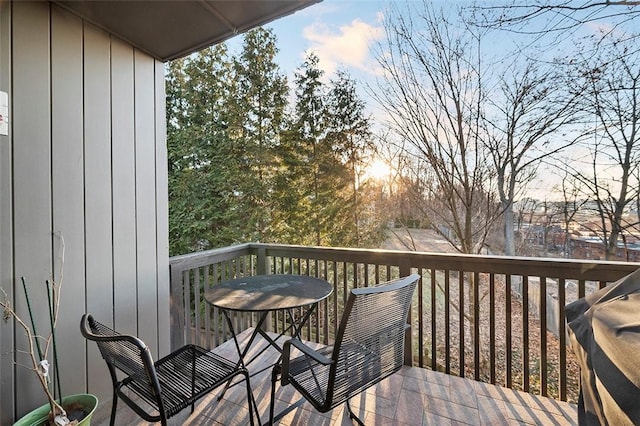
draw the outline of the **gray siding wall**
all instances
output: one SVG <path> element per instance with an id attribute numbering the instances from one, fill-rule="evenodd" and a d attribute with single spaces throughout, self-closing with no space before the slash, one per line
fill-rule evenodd
<path id="1" fill-rule="evenodd" d="M 49 330 L 44 280 L 53 278 L 62 282 L 61 314 L 56 328 L 63 394 L 93 392 L 107 408 L 111 395 L 109 374 L 94 343 L 85 342 L 79 331 L 79 319 L 85 311 L 122 331 L 139 335 L 152 349 L 154 358 L 169 352 L 168 226 L 164 80 L 164 65 L 122 41 L 48 2 L 0 2 L 0 90 L 10 93 L 10 133 L 0 137 L 0 283 L 23 318 L 28 319 L 20 277 L 25 276 L 40 335 Z M 28 360 L 16 350 L 25 349 L 26 340 L 16 324 L 0 324 L 0 424 L 6 424 L 46 401 L 32 373 L 16 365 Z"/>

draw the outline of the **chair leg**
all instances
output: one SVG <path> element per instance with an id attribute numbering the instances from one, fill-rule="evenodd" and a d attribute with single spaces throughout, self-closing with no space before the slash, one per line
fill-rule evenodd
<path id="1" fill-rule="evenodd" d="M 115 425 L 115 421 L 117 405 L 117 401 L 118 397 L 115 389 L 114 387 L 114 391 L 112 401 L 112 406 L 110 420 L 110 426 L 114 426 Z"/>
<path id="2" fill-rule="evenodd" d="M 350 403 L 350 399 L 347 399 L 346 403 L 349 414 L 350 419 L 354 420 L 361 426 L 365 426 L 361 419 L 355 414 L 351 407 Z"/>
<path id="3" fill-rule="evenodd" d="M 244 370 L 243 374 L 245 382 L 246 382 L 247 398 L 249 409 L 249 413 L 250 425 L 253 426 L 254 424 L 254 400 L 252 395 L 252 391 L 250 383 L 250 377 L 248 372 Z M 258 417 L 259 415 L 258 409 L 256 405 L 255 410 L 255 416 Z M 260 424 L 260 420 L 258 423 Z"/>
<path id="4" fill-rule="evenodd" d="M 277 383 L 280 372 L 280 365 L 275 365 L 272 370 L 272 377 L 270 405 L 269 416 L 269 425 L 273 426 L 274 418 L 275 394 L 276 383 Z"/>
<path id="5" fill-rule="evenodd" d="M 113 390 L 112 407 L 110 419 L 110 426 L 115 426 L 115 421 L 118 397 L 117 392 L 117 376 L 114 367 L 109 364 L 108 365 L 109 372 L 112 380 Z"/>
<path id="6" fill-rule="evenodd" d="M 194 398 L 195 389 L 196 375 L 196 358 L 195 353 L 196 353 L 194 348 L 192 345 L 191 349 L 192 357 L 192 363 L 191 380 L 192 378 L 191 387 L 191 397 Z M 195 413 L 194 412 L 195 406 L 195 399 L 194 399 L 191 405 L 191 414 Z"/>

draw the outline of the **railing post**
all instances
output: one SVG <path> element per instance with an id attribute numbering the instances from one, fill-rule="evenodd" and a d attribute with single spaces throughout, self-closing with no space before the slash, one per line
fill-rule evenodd
<path id="1" fill-rule="evenodd" d="M 173 351 L 184 345 L 183 333 L 185 325 L 185 315 L 184 308 L 183 287 L 182 274 L 180 270 L 170 264 L 170 311 L 170 339 L 171 351 Z"/>
<path id="2" fill-rule="evenodd" d="M 266 249 L 263 247 L 259 247 L 257 250 L 257 274 L 262 275 L 267 274 L 270 269 L 269 266 L 269 260 L 266 254 Z"/>
<path id="3" fill-rule="evenodd" d="M 257 262 L 256 266 L 258 275 L 262 275 L 267 274 L 270 270 L 269 260 L 266 254 L 266 248 L 262 247 L 258 247 L 257 252 Z M 266 319 L 262 326 L 262 329 L 268 332 L 273 331 L 272 328 L 273 321 L 272 320 L 272 312 L 268 312 Z"/>
<path id="4" fill-rule="evenodd" d="M 412 309 L 410 308 L 408 312 L 407 323 L 409 326 L 405 332 L 404 360 L 404 365 L 411 366 L 413 365 L 413 343 L 412 335 L 413 337 L 412 328 Z M 399 263 L 399 271 L 400 277 L 404 277 L 411 274 L 411 270 L 410 263 L 408 259 L 402 259 Z"/>

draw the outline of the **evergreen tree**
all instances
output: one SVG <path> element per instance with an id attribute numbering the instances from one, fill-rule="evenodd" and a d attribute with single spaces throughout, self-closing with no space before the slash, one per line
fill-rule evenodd
<path id="1" fill-rule="evenodd" d="M 322 245 L 322 234 L 319 224 L 323 206 L 318 206 L 320 177 L 318 163 L 324 132 L 324 87 L 320 79 L 323 73 L 318 67 L 318 57 L 311 53 L 295 73 L 295 103 L 287 131 L 283 135 L 278 152 L 282 161 L 282 169 L 279 175 L 276 192 L 279 201 L 278 216 L 276 220 L 279 240 L 287 243 Z"/>
<path id="2" fill-rule="evenodd" d="M 234 194 L 233 177 L 238 175 L 238 166 L 227 131 L 231 63 L 224 44 L 203 50 L 193 57 L 172 61 L 167 68 L 167 138 L 168 148 L 170 253 L 174 255 L 232 244 L 239 241 L 240 219 L 235 212 L 237 208 Z"/>
<path id="3" fill-rule="evenodd" d="M 307 245 L 343 246 L 352 245 L 362 246 L 376 240 L 378 224 L 363 206 L 365 200 L 358 194 L 367 188 L 359 179 L 370 135 L 369 121 L 364 115 L 364 105 L 356 96 L 354 82 L 344 73 L 339 74 L 331 89 L 321 82 L 322 73 L 316 55 L 310 54 L 296 73 L 295 104 L 287 105 L 287 82 L 275 61 L 277 52 L 275 36 L 270 30 L 258 29 L 246 33 L 241 53 L 231 58 L 224 43 L 202 51 L 195 55 L 168 63 L 167 71 L 167 111 L 170 223 L 170 253 L 175 255 L 249 241 L 276 242 Z"/>
<path id="4" fill-rule="evenodd" d="M 372 211 L 366 208 L 370 203 L 370 199 L 361 199 L 359 195 L 365 192 L 367 183 L 363 179 L 368 153 L 373 152 L 371 125 L 370 119 L 366 116 L 364 103 L 357 95 L 355 82 L 351 78 L 349 74 L 340 70 L 331 82 L 332 86 L 328 99 L 328 132 L 327 136 L 328 140 L 346 168 L 345 172 L 340 178 L 344 180 L 344 191 L 341 195 L 346 201 L 336 223 L 341 229 L 340 236 L 342 244 L 357 246 L 364 246 L 372 244 L 379 240 L 381 236 L 381 225 Z"/>
<path id="5" fill-rule="evenodd" d="M 240 212 L 244 220 L 246 232 L 245 237 L 246 241 L 269 241 L 273 233 L 270 227 L 273 214 L 273 206 L 271 199 L 275 177 L 279 167 L 279 159 L 276 153 L 279 143 L 280 135 L 284 128 L 284 114 L 288 92 L 287 81 L 275 61 L 277 51 L 275 34 L 269 29 L 257 28 L 246 33 L 241 54 L 234 62 L 234 76 L 235 86 L 230 98 L 233 104 L 230 109 L 233 115 L 230 125 L 231 135 L 236 152 L 242 167 L 242 179 L 238 182 L 237 193 L 241 203 Z"/>

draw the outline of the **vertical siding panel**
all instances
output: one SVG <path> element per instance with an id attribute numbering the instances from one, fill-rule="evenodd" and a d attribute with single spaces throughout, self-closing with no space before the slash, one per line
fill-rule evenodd
<path id="1" fill-rule="evenodd" d="M 13 2 L 13 12 L 13 116 L 12 120 L 14 143 L 13 149 L 14 221 L 14 239 L 15 290 L 15 307 L 24 318 L 28 317 L 19 277 L 26 276 L 36 323 L 41 325 L 39 332 L 44 334 L 48 320 L 46 295 L 44 280 L 51 277 L 52 254 L 51 213 L 51 136 L 49 36 L 49 4 L 40 2 Z M 19 416 L 45 402 L 44 394 L 31 371 L 23 368 L 15 368 L 16 394 L 31 396 L 28 398 L 16 398 L 16 415 Z M 16 350 L 24 350 L 26 341 L 22 332 L 16 332 Z M 15 357 L 18 364 L 27 364 L 28 358 L 16 352 Z"/>
<path id="2" fill-rule="evenodd" d="M 83 128 L 82 124 L 83 106 L 82 69 L 82 20 L 56 7 L 52 7 L 51 31 L 52 113 L 52 174 L 53 230 L 59 237 L 54 239 L 54 276 L 61 288 L 60 314 L 57 326 L 59 330 L 77 330 L 79 319 L 84 311 L 85 286 L 83 146 Z M 71 394 L 85 391 L 86 382 L 85 371 L 76 367 L 85 363 L 85 342 L 74 333 L 67 332 L 57 334 L 58 361 L 62 379 L 61 386 L 63 394 Z M 62 253 L 62 237 L 64 241 L 64 253 Z M 65 374 L 72 371 L 76 374 Z"/>
<path id="3" fill-rule="evenodd" d="M 158 273 L 157 279 L 158 297 L 158 347 L 160 355 L 170 352 L 170 325 L 169 316 L 170 308 L 169 304 L 170 296 L 169 273 L 168 213 L 168 173 L 166 135 L 165 75 L 165 68 L 163 62 L 155 61 L 155 120 L 156 130 L 155 135 L 156 157 L 156 185 L 157 243 L 157 251 Z"/>
<path id="4" fill-rule="evenodd" d="M 13 129 L 11 124 L 9 136 L 0 136 L 0 201 L 0 253 L 0 286 L 6 291 L 9 298 L 13 298 L 12 284 L 13 268 L 13 260 L 12 209 L 13 205 L 12 194 L 12 159 L 11 154 Z M 12 327 L 6 326 L 0 326 L 0 345 L 3 349 L 0 353 L 0 403 L 0 424 L 11 424 L 14 417 L 14 402 L 15 398 L 14 379 L 13 347 L 14 335 Z M 11 2 L 0 2 L 0 90 L 8 93 L 10 105 L 13 103 L 11 89 Z"/>
<path id="5" fill-rule="evenodd" d="M 112 123 L 113 219 L 114 245 L 113 249 L 114 269 L 114 327 L 120 332 L 137 335 L 136 264 L 135 166 L 134 106 L 133 47 L 113 38 L 111 47 L 112 111 Z"/>
<path id="6" fill-rule="evenodd" d="M 15 296 L 15 306 L 22 315 L 28 315 L 19 277 L 26 275 L 40 333 L 47 332 L 48 317 L 44 280 L 52 277 L 60 251 L 53 233 L 58 230 L 66 242 L 62 310 L 58 331 L 62 349 L 63 393 L 91 391 L 104 401 L 111 397 L 108 375 L 95 345 L 82 341 L 77 328 L 80 315 L 84 310 L 124 331 L 139 334 L 153 350 L 155 356 L 169 350 L 168 212 L 164 98 L 164 65 L 120 41 L 111 41 L 108 34 L 47 2 L 0 2 L 0 89 L 11 93 L 11 136 L 0 136 L 0 285 Z M 19 350 L 25 348 L 25 338 L 6 326 L 0 333 L 0 381 L 0 424 L 7 424 L 44 401 L 43 393 L 31 372 L 15 366 L 13 360 L 26 364 L 25 357 L 12 352 L 14 336 Z"/>
<path id="7" fill-rule="evenodd" d="M 158 310 L 157 297 L 157 287 L 156 202 L 155 135 L 155 108 L 154 60 L 146 54 L 136 50 L 134 54 L 135 98 L 136 177 L 136 213 L 137 235 L 138 283 L 138 335 L 151 349 L 155 359 L 158 355 L 157 314 Z"/>
<path id="8" fill-rule="evenodd" d="M 110 76 L 110 40 L 108 35 L 89 24 L 84 25 L 84 97 L 85 113 L 84 117 L 85 137 L 84 141 L 85 157 L 86 271 L 86 310 L 101 321 L 112 326 L 113 308 L 112 231 L 111 173 Z M 109 382 L 101 375 L 89 374 L 88 379 L 88 390 L 103 398 L 111 395 Z M 87 368 L 91 371 L 104 371 L 104 363 L 98 353 L 97 346 L 93 344 L 88 346 L 88 359 Z"/>

